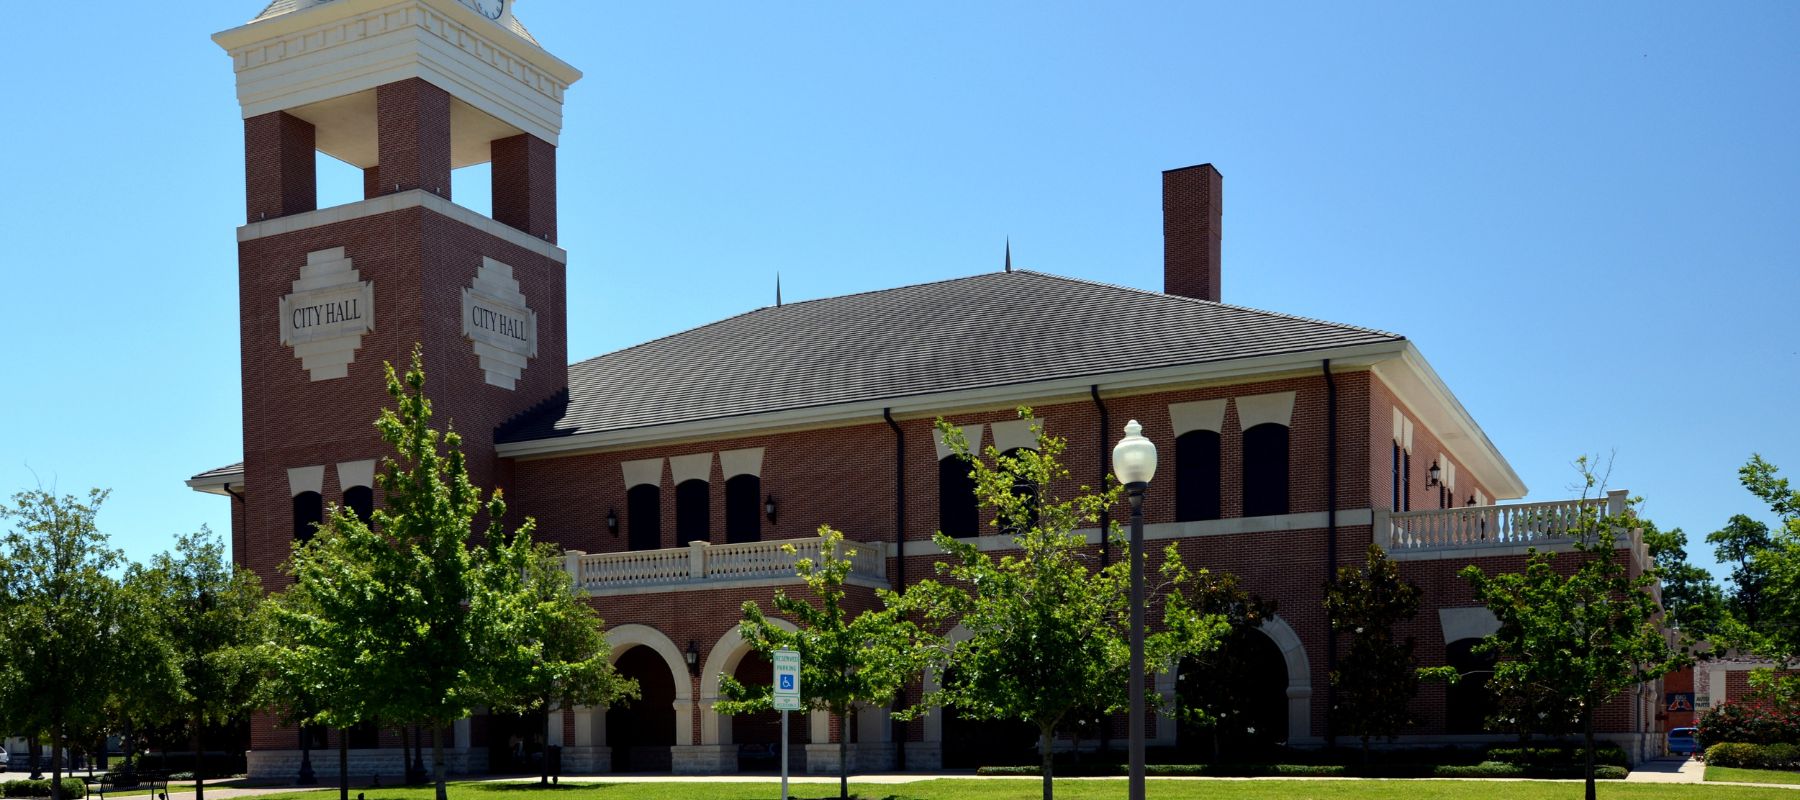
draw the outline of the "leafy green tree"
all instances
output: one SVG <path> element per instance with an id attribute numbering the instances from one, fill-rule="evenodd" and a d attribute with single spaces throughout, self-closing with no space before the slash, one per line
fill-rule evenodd
<path id="1" fill-rule="evenodd" d="M 290 566 L 299 594 L 283 627 L 293 638 L 277 662 L 286 677 L 278 684 L 294 690 L 286 705 L 316 704 L 311 721 L 333 723 L 374 720 L 389 724 L 424 726 L 431 731 L 435 795 L 446 800 L 442 730 L 480 705 L 505 696 L 506 672 L 516 661 L 512 619 L 513 597 L 497 588 L 517 584 L 495 571 L 514 569 L 532 556 L 531 519 L 509 535 L 501 525 L 506 508 L 498 492 L 488 497 L 470 482 L 458 434 L 431 428 L 431 405 L 424 392 L 426 377 L 418 347 L 403 379 L 386 364 L 387 387 L 395 407 L 383 410 L 375 426 L 396 455 L 385 459 L 376 481 L 386 501 L 367 524 L 346 508 L 334 508 L 310 543 L 297 547 Z M 485 516 L 484 546 L 471 546 L 477 518 Z"/>
<path id="2" fill-rule="evenodd" d="M 1083 487 L 1069 500 L 1050 495 L 1056 483 L 1070 478 L 1060 459 L 1067 443 L 1032 424 L 1039 447 L 1003 454 L 990 446 L 982 458 L 972 457 L 962 431 L 940 420 L 937 426 L 956 454 L 970 463 L 978 503 L 994 511 L 996 527 L 1011 533 L 1016 550 L 996 559 L 973 544 L 939 532 L 934 541 L 955 560 L 936 565 L 940 580 L 926 580 L 908 590 L 908 602 L 923 610 L 925 620 L 944 629 L 959 623 L 972 635 L 934 660 L 944 685 L 920 704 L 954 707 L 974 719 L 1014 719 L 1032 723 L 1039 731 L 1044 799 L 1053 798 L 1052 746 L 1058 727 L 1076 713 L 1115 713 L 1127 707 L 1129 676 L 1129 558 L 1101 567 L 1095 551 L 1076 530 L 1082 524 L 1096 524 L 1102 512 L 1118 502 L 1122 489 L 1112 480 L 1103 492 Z M 1215 649 L 1229 627 L 1223 615 L 1202 613 L 1183 591 L 1193 578 L 1172 545 L 1165 552 L 1162 574 L 1164 585 L 1146 593 L 1149 603 L 1163 606 L 1163 630 L 1146 638 L 1146 663 L 1150 670 L 1167 671 L 1184 655 Z M 1109 534 L 1125 549 L 1117 526 Z M 1030 409 L 1019 409 L 1022 419 L 1031 419 Z"/>
<path id="3" fill-rule="evenodd" d="M 1394 627 L 1415 618 L 1424 592 L 1415 584 L 1401 578 L 1398 563 L 1390 559 L 1378 544 L 1369 544 L 1367 564 L 1339 567 L 1336 580 L 1327 585 L 1323 604 L 1332 629 L 1349 637 L 1348 651 L 1329 676 L 1336 695 L 1331 710 L 1335 729 L 1359 738 L 1365 764 L 1369 759 L 1371 738 L 1395 739 L 1403 728 L 1416 722 L 1408 708 L 1418 689 L 1422 677 L 1414 656 L 1415 639 L 1396 637 Z M 1449 677 L 1435 669 L 1425 673 L 1437 677 Z"/>
<path id="4" fill-rule="evenodd" d="M 108 538 L 97 526 L 96 517 L 109 492 L 95 488 L 83 499 L 38 489 L 14 494 L 10 505 L 0 505 L 0 518 L 11 525 L 0 539 L 0 716 L 31 736 L 46 737 L 51 750 L 53 800 L 62 800 L 62 752 L 72 744 L 89 741 L 105 727 L 108 700 L 132 647 L 157 647 L 115 575 L 125 564 L 122 553 L 108 546 Z"/>
<path id="5" fill-rule="evenodd" d="M 1778 522 L 1773 528 L 1743 515 L 1734 516 L 1725 529 L 1707 537 L 1718 546 L 1718 558 L 1735 562 L 1732 576 L 1734 591 L 1730 606 L 1732 612 L 1719 638 L 1729 646 L 1751 652 L 1785 669 L 1800 668 L 1800 495 L 1780 473 L 1777 467 L 1755 454 L 1739 471 L 1741 484 L 1767 506 Z M 1750 676 L 1760 696 L 1789 708 L 1800 705 L 1800 676 L 1761 669 Z"/>
<path id="6" fill-rule="evenodd" d="M 1639 523 L 1644 541 L 1650 553 L 1659 579 L 1666 625 L 1681 631 L 1690 640 L 1704 639 L 1718 631 L 1727 612 L 1724 593 L 1709 571 L 1690 562 L 1687 552 L 1687 535 L 1679 527 L 1664 532 L 1653 521 L 1640 518 Z"/>
<path id="7" fill-rule="evenodd" d="M 265 672 L 259 684 L 259 705 L 273 709 L 282 722 L 298 727 L 303 737 L 311 727 L 340 729 L 339 796 L 348 800 L 347 730 L 372 717 L 372 686 L 363 681 L 360 665 L 365 643 L 377 634 L 369 617 L 356 613 L 362 601 L 360 590 L 371 578 L 366 565 L 343 553 L 343 540 L 317 537 L 297 547 L 295 555 L 284 567 L 296 581 L 286 590 L 272 596 L 262 605 L 268 638 L 258 659 Z"/>
<path id="8" fill-rule="evenodd" d="M 1558 570 L 1557 553 L 1530 551 L 1524 572 L 1489 575 L 1473 564 L 1462 571 L 1478 599 L 1494 613 L 1501 627 L 1478 647 L 1497 656 L 1493 686 L 1563 699 L 1567 715 L 1579 719 L 1585 743 L 1586 798 L 1594 800 L 1594 715 L 1599 708 L 1627 689 L 1654 680 L 1681 662 L 1664 639 L 1658 620 L 1661 610 L 1650 592 L 1655 580 L 1654 573 L 1632 578 L 1616 552 L 1617 536 L 1637 524 L 1628 507 L 1622 514 L 1590 504 L 1569 527 L 1577 563 L 1572 571 Z M 1577 462 L 1587 490 L 1599 489 L 1600 482 L 1585 456 Z"/>
<path id="9" fill-rule="evenodd" d="M 839 737 L 840 797 L 847 798 L 848 755 L 847 748 L 850 713 L 859 706 L 877 708 L 891 705 L 910 679 L 920 672 L 935 641 L 907 619 L 898 594 L 886 589 L 875 589 L 877 606 L 855 614 L 845 607 L 846 585 L 858 551 L 845 545 L 843 533 L 822 525 L 819 559 L 800 558 L 795 569 L 813 597 L 810 601 L 777 589 L 773 601 L 774 610 L 797 627 L 791 632 L 773 623 L 755 601 L 745 601 L 740 629 L 746 644 L 766 657 L 783 648 L 800 652 L 802 704 L 809 709 L 831 712 L 846 727 Z M 719 713 L 737 715 L 772 709 L 772 686 L 746 686 L 730 675 L 720 675 L 721 687 L 727 699 L 714 705 Z M 789 555 L 797 552 L 792 544 L 782 546 Z"/>
<path id="10" fill-rule="evenodd" d="M 1221 736 L 1236 721 L 1250 718 L 1253 711 L 1251 696 L 1239 689 L 1257 678 L 1252 671 L 1260 668 L 1250 660 L 1233 657 L 1234 649 L 1250 646 L 1249 637 L 1264 636 L 1255 630 L 1275 612 L 1276 605 L 1246 591 L 1235 574 L 1200 569 L 1194 572 L 1194 579 L 1185 592 L 1193 608 L 1203 615 L 1216 615 L 1224 618 L 1229 628 L 1218 648 L 1188 655 L 1178 664 L 1176 714 L 1183 723 L 1210 733 L 1213 761 L 1222 757 Z"/>
<path id="11" fill-rule="evenodd" d="M 561 563 L 561 556 L 553 545 L 541 543 L 528 548 L 515 547 L 496 550 L 495 568 L 484 572 L 494 582 L 487 589 L 499 607 L 495 616 L 506 626 L 501 633 L 506 646 L 492 655 L 495 688 L 488 704 L 499 711 L 545 714 L 545 742 L 550 740 L 551 710 L 579 706 L 605 706 L 638 696 L 637 681 L 621 676 L 611 663 L 601 618 L 582 598 Z M 550 758 L 544 758 L 540 784 L 549 784 Z"/>
<path id="12" fill-rule="evenodd" d="M 127 583 L 134 588 L 134 597 L 144 598 L 155 636 L 166 644 L 172 678 L 158 715 L 164 723 L 184 723 L 188 728 L 195 754 L 195 800 L 204 800 L 204 764 L 202 732 L 207 725 L 224 724 L 242 718 L 254 707 L 258 667 L 255 660 L 262 637 L 259 609 L 263 596 L 260 580 L 249 570 L 236 567 L 227 559 L 223 542 L 207 528 L 178 538 L 174 552 L 157 554 L 146 567 L 135 567 L 128 572 Z"/>
<path id="13" fill-rule="evenodd" d="M 1731 565 L 1730 578 L 1733 590 L 1727 600 L 1727 607 L 1733 619 L 1750 631 L 1763 629 L 1765 598 L 1769 598 L 1769 584 L 1771 580 L 1772 560 L 1768 555 L 1776 546 L 1776 538 L 1766 523 L 1743 514 L 1731 516 L 1724 527 L 1707 535 L 1706 541 L 1714 546 L 1718 560 Z"/>

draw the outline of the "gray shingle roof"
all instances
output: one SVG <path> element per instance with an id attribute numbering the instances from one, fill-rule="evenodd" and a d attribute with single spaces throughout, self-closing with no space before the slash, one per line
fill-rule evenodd
<path id="1" fill-rule="evenodd" d="M 570 365 L 569 391 L 501 426 L 496 442 L 516 442 L 846 403 L 1396 341 L 1404 337 L 1380 331 L 1028 271 L 997 273 L 768 307 Z"/>
<path id="2" fill-rule="evenodd" d="M 241 476 L 245 470 L 242 461 L 229 465 L 213 469 L 194 476 L 189 480 L 198 481 L 235 476 Z"/>

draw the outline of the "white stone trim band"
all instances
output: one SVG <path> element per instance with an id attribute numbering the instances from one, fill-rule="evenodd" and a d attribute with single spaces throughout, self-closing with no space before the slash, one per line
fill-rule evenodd
<path id="1" fill-rule="evenodd" d="M 1011 420 L 993 423 L 994 447 L 1002 453 L 1017 449 L 1025 449 L 1036 450 L 1038 445 L 1037 437 L 1031 429 L 1034 424 L 1042 428 L 1046 423 L 1042 418 Z"/>
<path id="2" fill-rule="evenodd" d="M 962 430 L 972 454 L 981 452 L 985 425 L 978 423 L 959 426 Z M 953 455 L 953 451 L 946 442 L 942 432 L 934 427 L 932 432 L 937 455 L 937 460 L 940 461 Z"/>
<path id="3" fill-rule="evenodd" d="M 351 462 L 342 462 L 336 465 L 341 491 L 360 486 L 372 489 L 376 460 L 371 459 Z"/>
<path id="4" fill-rule="evenodd" d="M 739 475 L 750 475 L 760 478 L 765 449 L 760 447 L 726 451 L 718 453 L 723 479 L 728 480 Z"/>
<path id="5" fill-rule="evenodd" d="M 673 485 L 678 486 L 690 480 L 710 481 L 713 454 L 712 452 L 670 457 L 669 459 L 671 476 Z"/>
<path id="6" fill-rule="evenodd" d="M 1192 431 L 1209 431 L 1222 434 L 1223 420 L 1225 415 L 1228 399 L 1221 398 L 1216 399 L 1169 404 L 1172 436 L 1179 437 Z"/>

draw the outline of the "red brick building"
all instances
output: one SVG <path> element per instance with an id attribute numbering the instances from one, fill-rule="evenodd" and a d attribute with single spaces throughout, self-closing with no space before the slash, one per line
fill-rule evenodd
<path id="1" fill-rule="evenodd" d="M 566 252 L 556 245 L 556 149 L 563 93 L 581 74 L 539 47 L 501 0 L 278 0 L 252 22 L 214 37 L 234 57 L 245 124 L 247 223 L 239 229 L 244 462 L 190 478 L 193 489 L 231 496 L 234 558 L 277 584 L 277 566 L 333 502 L 364 510 L 378 503 L 371 475 L 384 450 L 369 423 L 385 402 L 381 367 L 423 346 L 438 421 L 456 424 L 476 482 L 505 488 L 513 513 L 534 518 L 607 622 L 617 666 L 642 682 L 644 698 L 626 708 L 560 710 L 552 739 L 570 770 L 728 771 L 766 765 L 772 719 L 722 717 L 712 711 L 722 673 L 766 681 L 769 668 L 736 635 L 739 605 L 796 582 L 780 543 L 806 544 L 827 523 L 859 543 L 858 600 L 931 574 L 939 529 L 999 550 L 1010 545 L 971 504 L 966 477 L 931 427 L 940 416 L 964 427 L 970 442 L 1003 450 L 1035 446 L 1022 404 L 1050 434 L 1067 438 L 1071 485 L 1101 482 L 1125 421 L 1138 419 L 1163 456 L 1146 503 L 1147 539 L 1178 542 L 1188 563 L 1237 574 L 1278 612 L 1238 654 L 1268 679 L 1246 688 L 1261 709 L 1240 736 L 1307 746 L 1326 742 L 1331 642 L 1319 601 L 1334 565 L 1358 563 L 1371 540 L 1386 546 L 1427 593 L 1427 608 L 1410 627 L 1423 662 L 1482 669 L 1467 648 L 1495 625 L 1454 572 L 1472 561 L 1494 570 L 1519 568 L 1527 546 L 1559 546 L 1542 521 L 1578 502 L 1494 506 L 1525 494 L 1521 480 L 1409 339 L 1393 334 L 1221 303 L 1222 176 L 1209 164 L 1164 173 L 1165 281 L 1162 293 L 1015 270 L 761 309 L 571 365 L 566 358 Z M 838 737 L 849 736 L 857 768 L 930 768 L 961 763 L 1013 742 L 1003 727 L 974 725 L 941 713 L 901 726 L 874 710 L 840 721 L 819 714 L 793 732 L 809 770 L 835 770 Z M 1479 682 L 1423 689 L 1407 743 L 1484 742 Z M 507 770 L 535 728 L 524 721 L 478 715 L 453 729 L 453 770 Z M 317 209 L 314 150 L 364 169 L 365 200 Z M 250 769 L 256 776 L 290 776 L 299 759 L 297 732 L 257 720 Z M 1655 686 L 1606 710 L 1604 731 L 1635 749 L 1654 727 Z M 371 729 L 351 733 L 353 770 L 398 775 L 400 732 Z M 449 171 L 483 161 L 493 164 L 492 217 L 455 204 Z M 1201 745 L 1170 718 L 1155 719 L 1152 743 L 1181 749 Z M 1621 554 L 1641 571 L 1645 552 L 1630 541 Z M 1179 691 L 1171 675 L 1156 686 L 1166 698 Z"/>

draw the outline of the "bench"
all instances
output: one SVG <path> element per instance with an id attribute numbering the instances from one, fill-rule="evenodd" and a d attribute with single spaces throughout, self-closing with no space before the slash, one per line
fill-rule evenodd
<path id="1" fill-rule="evenodd" d="M 92 776 L 83 778 L 88 797 L 97 797 L 104 800 L 108 793 L 137 795 L 147 789 L 150 800 L 168 800 L 168 780 L 167 775 L 140 773 L 136 781 L 128 783 L 115 783 L 107 776 Z"/>

